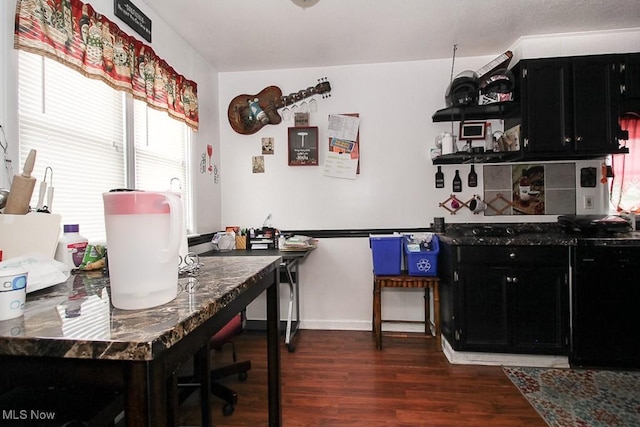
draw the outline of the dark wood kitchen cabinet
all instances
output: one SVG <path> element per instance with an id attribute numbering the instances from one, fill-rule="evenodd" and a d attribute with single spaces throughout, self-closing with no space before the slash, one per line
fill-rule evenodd
<path id="1" fill-rule="evenodd" d="M 521 109 L 514 115 L 505 120 L 505 130 L 521 124 L 521 145 L 524 158 L 559 158 L 566 159 L 625 152 L 620 146 L 619 139 L 626 137 L 619 127 L 618 118 L 620 114 L 621 96 L 622 62 L 625 55 L 600 55 L 592 56 L 522 60 L 512 70 L 516 79 L 515 97 Z"/>
<path id="2" fill-rule="evenodd" d="M 572 309 L 573 325 L 571 350 L 569 360 L 572 366 L 593 366 L 615 368 L 629 368 L 640 369 L 640 343 L 638 331 L 638 301 L 640 301 L 640 287 L 637 282 L 640 275 L 640 246 L 612 246 L 578 245 L 573 252 L 574 261 L 572 301 Z"/>
<path id="3" fill-rule="evenodd" d="M 622 104 L 620 109 L 621 115 L 623 115 L 631 113 L 640 114 L 640 53 L 624 55 L 621 59 L 622 80 L 620 89 L 622 96 Z"/>
<path id="4" fill-rule="evenodd" d="M 441 244 L 441 280 L 440 287 L 442 332 L 454 350 L 505 353 L 566 355 L 568 350 L 569 288 L 569 251 L 567 247 L 553 246 L 463 246 Z"/>

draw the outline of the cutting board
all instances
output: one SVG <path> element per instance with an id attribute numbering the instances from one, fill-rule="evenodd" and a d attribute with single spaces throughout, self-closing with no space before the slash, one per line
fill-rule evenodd
<path id="1" fill-rule="evenodd" d="M 34 252 L 40 253 L 54 258 L 56 248 L 60 233 L 61 216 L 58 214 L 52 214 L 32 212 L 25 215 L 20 215 L 0 214 L 0 248 L 3 252 L 3 260 L 7 260 L 11 258 Z"/>

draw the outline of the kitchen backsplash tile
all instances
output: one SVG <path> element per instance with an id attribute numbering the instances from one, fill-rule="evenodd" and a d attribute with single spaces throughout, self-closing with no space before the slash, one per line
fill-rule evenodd
<path id="1" fill-rule="evenodd" d="M 572 214 L 576 212 L 576 173 L 575 164 L 568 163 L 539 164 L 498 165 L 483 166 L 484 201 L 488 203 L 488 209 L 484 212 L 485 216 L 512 215 L 545 215 Z M 526 180 L 526 190 L 524 194 L 520 186 Z"/>

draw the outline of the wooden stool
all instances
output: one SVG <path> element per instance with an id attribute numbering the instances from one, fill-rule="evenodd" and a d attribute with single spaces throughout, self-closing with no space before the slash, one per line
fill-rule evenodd
<path id="1" fill-rule="evenodd" d="M 439 306 L 439 277 L 410 276 L 404 271 L 400 276 L 380 276 L 374 275 L 373 304 L 373 332 L 375 336 L 376 344 L 376 349 L 382 349 L 382 338 L 381 295 L 382 288 L 425 288 L 425 334 L 431 335 L 435 335 L 437 349 L 441 351 L 440 307 Z M 434 321 L 431 323 L 430 314 L 430 288 L 433 289 L 434 315 Z M 423 323 L 421 322 L 409 322 L 412 323 Z M 383 320 L 388 322 L 391 320 Z"/>

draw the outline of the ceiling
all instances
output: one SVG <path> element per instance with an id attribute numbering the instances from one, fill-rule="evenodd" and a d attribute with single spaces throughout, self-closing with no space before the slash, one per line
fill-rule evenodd
<path id="1" fill-rule="evenodd" d="M 635 28 L 640 27 L 640 6 L 637 0 L 336 0 L 319 0 L 314 6 L 303 8 L 287 0 L 141 0 L 174 29 L 219 72 L 315 67 L 451 58 L 453 45 L 458 44 L 456 56 L 473 56 L 496 55 L 505 51 L 521 36 Z"/>

